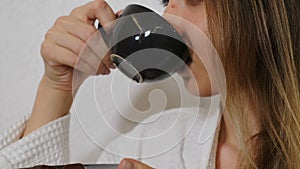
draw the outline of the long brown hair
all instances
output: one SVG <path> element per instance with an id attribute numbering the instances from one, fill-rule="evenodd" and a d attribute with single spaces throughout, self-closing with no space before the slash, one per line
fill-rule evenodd
<path id="1" fill-rule="evenodd" d="M 300 79 L 300 11 L 300 0 L 209 0 L 205 1 L 207 10 L 209 26 L 211 33 L 213 43 L 217 49 L 223 64 L 226 76 L 227 90 L 226 111 L 230 112 L 232 118 L 235 122 L 240 138 L 250 138 L 249 130 L 247 122 L 247 110 L 252 106 L 256 112 L 261 128 L 261 130 L 257 137 L 256 145 L 254 149 L 245 139 L 240 139 L 241 145 L 241 156 L 239 162 L 239 168 L 288 169 L 300 169 L 300 163 Z"/>

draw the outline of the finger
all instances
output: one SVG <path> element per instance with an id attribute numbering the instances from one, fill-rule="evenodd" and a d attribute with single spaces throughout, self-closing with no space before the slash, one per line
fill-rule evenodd
<path id="1" fill-rule="evenodd" d="M 78 56 L 80 53 L 85 44 L 82 40 L 66 32 L 60 31 L 53 29 L 49 31 L 48 31 L 46 35 L 46 39 L 49 39 L 53 41 L 58 44 L 58 45 L 70 50 L 76 55 Z"/>
<path id="2" fill-rule="evenodd" d="M 105 66 L 103 62 L 101 62 L 99 66 L 97 71 L 97 75 L 101 74 L 102 75 L 106 75 L 110 74 L 110 69 L 109 68 Z"/>
<path id="3" fill-rule="evenodd" d="M 86 63 L 90 65 L 91 65 L 91 68 L 92 66 L 96 73 L 97 74 L 104 74 L 104 70 L 106 69 L 105 65 L 101 64 L 102 60 L 101 58 L 97 56 L 97 54 L 86 45 L 81 52 L 79 56 L 79 58 L 85 62 Z M 99 68 L 104 67 L 101 69 Z"/>
<path id="4" fill-rule="evenodd" d="M 97 65 L 99 65 L 98 69 L 97 74 L 102 74 L 106 75 L 110 73 L 109 67 L 110 68 L 115 68 L 115 66 L 113 65 L 111 60 L 109 56 L 110 56 L 110 51 L 105 44 L 105 42 L 104 42 L 100 32 L 98 30 L 88 41 L 80 56 L 81 57 L 85 60 L 86 60 L 90 53 L 93 53 L 99 58 L 100 62 L 97 62 Z M 96 63 L 94 60 L 92 63 Z"/>
<path id="5" fill-rule="evenodd" d="M 44 60 L 51 65 L 66 65 L 71 67 L 74 68 L 76 64 L 78 57 L 78 56 L 71 51 L 63 47 L 56 44 L 55 43 L 55 42 L 48 41 L 44 41 L 42 44 L 41 50 L 41 54 Z"/>
<path id="6" fill-rule="evenodd" d="M 123 159 L 120 163 L 118 167 L 118 169 L 155 169 L 139 161 L 132 159 Z"/>
<path id="7" fill-rule="evenodd" d="M 66 65 L 73 68 L 78 70 L 84 73 L 89 75 L 97 73 L 96 72 L 96 70 L 91 66 L 87 63 L 80 59 L 79 58 L 78 56 L 68 49 L 64 48 L 64 47 L 57 44 L 48 40 L 42 43 L 41 54 L 43 57 L 45 61 L 45 62 L 51 66 L 62 65 Z"/>
<path id="8" fill-rule="evenodd" d="M 84 60 L 80 58 L 77 61 L 75 68 L 75 69 L 80 71 L 86 75 L 84 76 L 95 75 L 97 73 L 97 69 L 94 68 L 94 67 Z"/>
<path id="9" fill-rule="evenodd" d="M 104 57 L 102 61 L 104 65 L 108 68 L 116 69 L 115 68 L 115 67 L 113 63 L 110 58 L 110 53 L 108 54 Z"/>
<path id="10" fill-rule="evenodd" d="M 95 1 L 91 1 L 86 4 L 75 8 L 71 11 L 70 16 L 72 16 L 81 21 L 85 23 L 88 23 L 92 25 L 95 19 L 95 9 L 97 8 L 96 5 Z"/>
<path id="11" fill-rule="evenodd" d="M 121 9 L 117 11 L 116 14 L 118 16 L 119 16 L 123 13 L 123 9 Z"/>
<path id="12" fill-rule="evenodd" d="M 95 3 L 98 4 L 97 7 L 95 11 L 95 15 L 96 19 L 98 19 L 100 24 L 105 28 L 103 29 L 109 29 L 112 25 L 113 24 L 107 25 L 116 19 L 116 15 L 112 9 L 105 1 L 101 0 L 95 0 Z"/>
<path id="13" fill-rule="evenodd" d="M 103 39 L 103 38 L 100 32 L 98 31 L 96 31 L 90 38 L 86 43 L 86 45 L 89 49 L 90 50 L 94 52 L 101 60 L 104 59 L 104 58 L 110 50 Z"/>
<path id="14" fill-rule="evenodd" d="M 90 2 L 80 7 L 73 9 L 70 15 L 73 16 L 83 22 L 93 25 L 95 19 L 98 19 L 101 24 L 104 25 L 114 20 L 115 18 L 116 17 L 111 8 L 104 0 L 96 0 L 91 2 Z"/>
<path id="15" fill-rule="evenodd" d="M 67 16 L 63 16 L 59 18 L 58 18 L 55 24 L 55 26 L 58 30 L 65 31 L 77 37 L 83 41 L 86 42 L 97 30 L 94 26 L 87 24 L 78 20 L 73 17 Z"/>

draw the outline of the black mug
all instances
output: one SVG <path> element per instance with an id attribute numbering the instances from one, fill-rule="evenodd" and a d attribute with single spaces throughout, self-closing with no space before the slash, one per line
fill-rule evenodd
<path id="1" fill-rule="evenodd" d="M 164 79 L 168 77 L 191 62 L 189 51 L 187 46 L 184 42 L 182 38 L 173 26 L 161 16 L 153 11 L 141 5 L 132 4 L 125 8 L 114 25 L 109 35 L 105 32 L 99 23 L 98 27 L 107 45 L 111 50 L 110 58 L 119 70 L 125 74 L 125 75 L 139 83 L 147 81 L 155 81 Z"/>

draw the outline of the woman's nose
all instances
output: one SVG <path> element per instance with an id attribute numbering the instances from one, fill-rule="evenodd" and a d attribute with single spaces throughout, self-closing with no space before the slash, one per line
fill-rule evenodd
<path id="1" fill-rule="evenodd" d="M 164 13 L 172 15 L 176 15 L 177 14 L 178 16 L 178 11 L 175 10 L 178 10 L 177 4 L 178 6 L 178 0 L 169 0 L 169 1 L 165 9 Z"/>
<path id="2" fill-rule="evenodd" d="M 184 30 L 182 28 L 183 19 L 182 15 L 181 17 L 182 13 L 181 9 L 182 10 L 175 1 L 179 1 L 178 0 L 174 0 L 174 1 L 171 0 L 166 7 L 165 12 L 164 10 L 163 16 L 176 30 L 181 36 L 184 36 Z"/>

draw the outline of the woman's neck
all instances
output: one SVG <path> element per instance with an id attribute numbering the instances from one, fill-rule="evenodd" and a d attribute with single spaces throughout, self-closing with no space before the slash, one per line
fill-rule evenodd
<path id="1" fill-rule="evenodd" d="M 237 129 L 229 113 L 225 111 L 222 117 L 220 133 L 219 137 L 219 141 L 229 144 L 239 150 L 240 148 L 239 146 L 238 133 Z M 260 127 L 258 118 L 255 112 L 256 111 L 249 110 L 248 112 L 246 125 L 247 124 L 248 124 L 249 138 L 245 138 L 244 142 L 245 141 L 249 140 L 250 138 L 260 132 Z M 245 122 L 240 122 L 243 123 Z"/>
<path id="2" fill-rule="evenodd" d="M 222 117 L 221 124 L 220 132 L 219 134 L 219 138 L 220 142 L 227 143 L 235 147 L 238 145 L 238 138 L 236 130 L 233 123 L 231 119 L 227 113 L 224 113 Z"/>
<path id="3" fill-rule="evenodd" d="M 216 168 L 219 169 L 226 169 L 237 168 L 240 155 L 239 154 L 241 149 L 240 146 L 238 134 L 237 130 L 233 121 L 230 115 L 230 114 L 225 112 L 222 117 L 218 142 L 218 146 L 216 160 Z M 251 111 L 251 113 L 248 113 L 247 119 L 248 127 L 250 132 L 250 136 L 252 136 L 259 132 L 258 128 L 259 124 L 256 117 L 258 117 L 253 112 L 255 111 Z M 248 139 L 246 138 L 246 140 L 250 140 Z"/>

